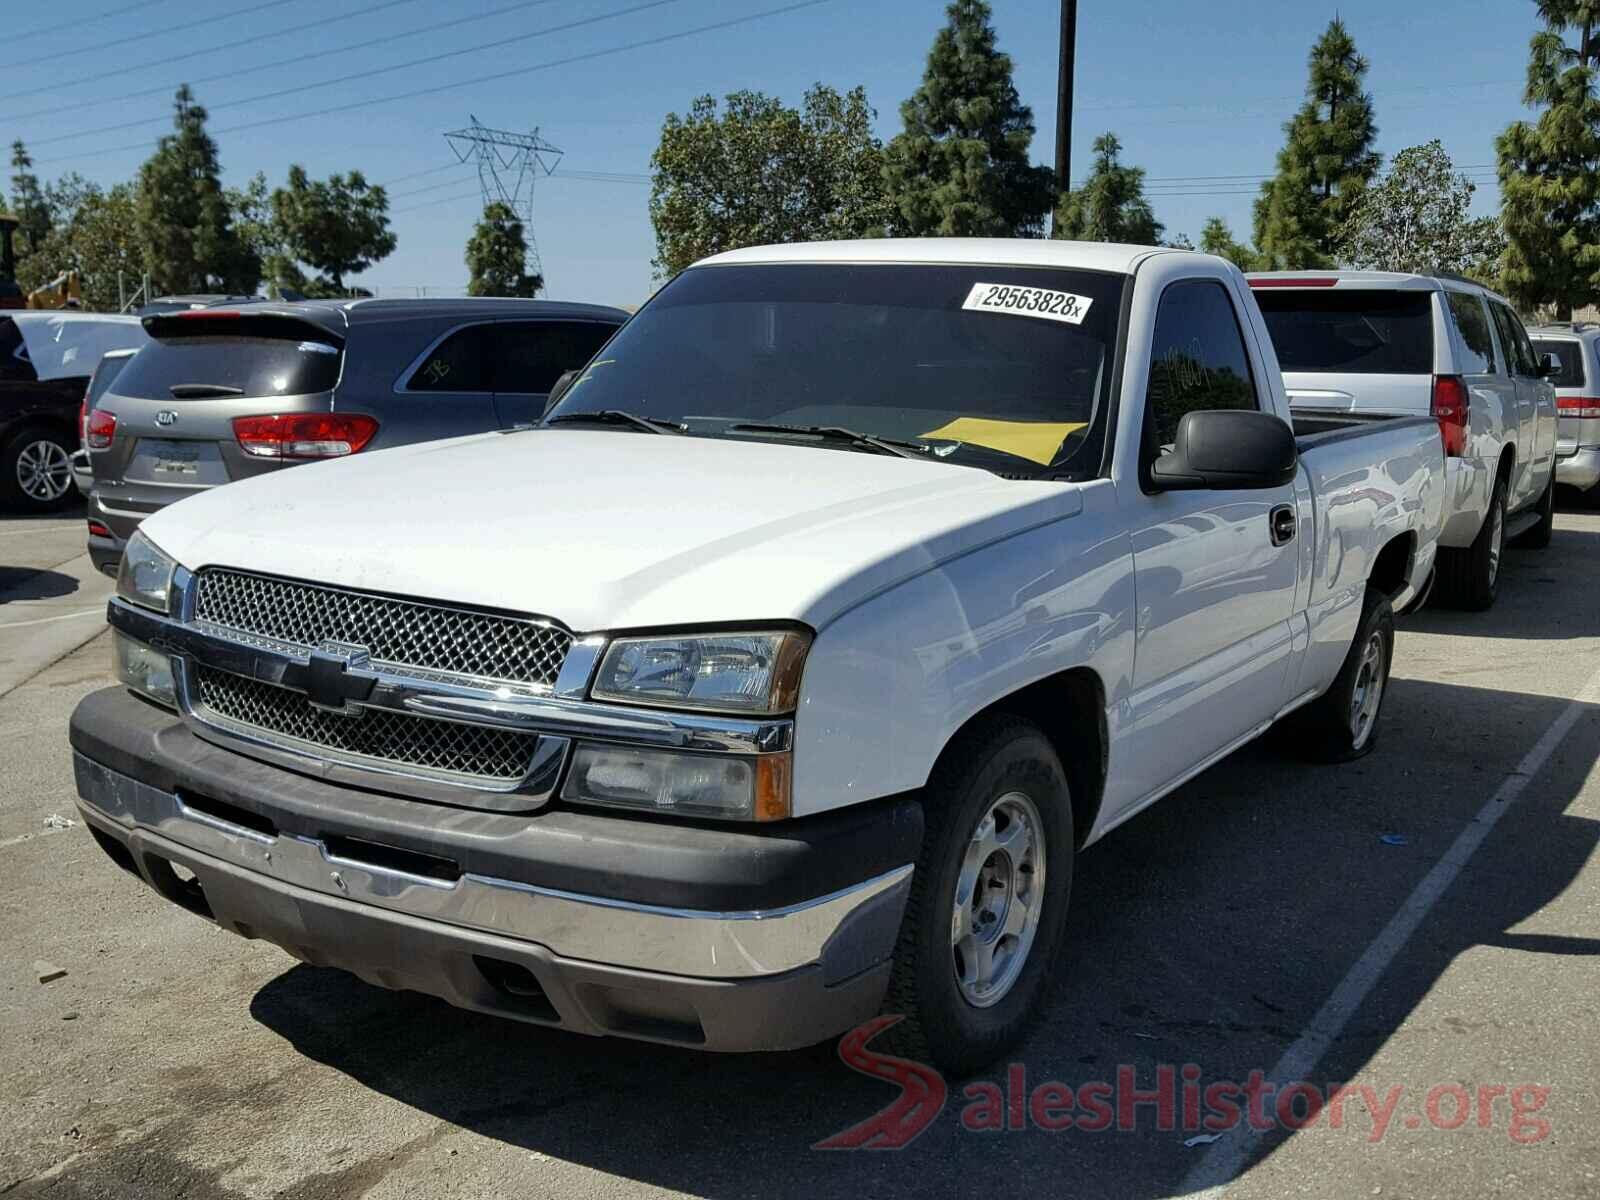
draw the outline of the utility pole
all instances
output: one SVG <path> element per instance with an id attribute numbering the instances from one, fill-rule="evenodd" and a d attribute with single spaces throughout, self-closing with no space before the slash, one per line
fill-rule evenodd
<path id="1" fill-rule="evenodd" d="M 1077 15 L 1077 0 L 1061 0 L 1060 48 L 1059 53 L 1055 169 L 1059 185 L 1064 192 L 1070 187 L 1071 149 Z"/>
<path id="2" fill-rule="evenodd" d="M 478 170 L 484 207 L 494 201 L 506 205 L 524 225 L 526 240 L 525 268 L 542 279 L 543 273 L 533 229 L 534 184 L 541 173 L 547 176 L 553 172 L 563 153 L 541 137 L 537 127 L 527 134 L 486 128 L 473 116 L 468 127 L 444 135 L 459 162 L 474 162 Z"/>

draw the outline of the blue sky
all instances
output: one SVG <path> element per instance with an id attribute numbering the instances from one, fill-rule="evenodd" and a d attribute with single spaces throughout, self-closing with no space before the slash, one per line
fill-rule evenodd
<path id="1" fill-rule="evenodd" d="M 829 0 L 766 17 L 796 0 L 212 0 L 58 0 L 52 7 L 25 6 L 0 48 L 0 139 L 25 138 L 46 178 L 71 170 L 106 184 L 132 175 L 170 119 L 170 89 L 187 80 L 210 110 L 228 183 L 262 169 L 275 185 L 294 161 L 316 175 L 356 168 L 389 187 L 399 249 L 361 280 L 384 295 L 457 292 L 467 280 L 461 252 L 478 208 L 472 168 L 456 165 L 442 135 L 475 117 L 490 127 L 539 130 L 566 155 L 537 191 L 535 229 L 552 297 L 635 304 L 650 292 L 652 244 L 645 177 L 664 113 L 684 110 L 694 95 L 755 88 L 795 102 L 813 81 L 866 88 L 885 139 L 899 129 L 898 105 L 916 86 L 944 5 L 933 0 Z M 1525 112 L 1519 101 L 1528 40 L 1535 30 L 1534 0 L 1339 0 L 1338 6 L 1283 0 L 1198 4 L 1190 0 L 1080 0 L 1074 175 L 1086 164 L 1092 137 L 1114 129 L 1130 162 L 1147 168 L 1155 211 L 1170 231 L 1196 235 L 1206 216 L 1219 213 L 1244 235 L 1257 179 L 1271 171 L 1283 124 L 1303 92 L 1307 48 L 1337 9 L 1368 59 L 1383 152 L 1436 138 L 1481 184 L 1477 207 L 1493 210 L 1493 135 Z M 993 0 L 1000 46 L 1014 58 L 1017 86 L 1037 120 L 1036 159 L 1053 157 L 1058 0 Z M 270 65 L 325 51 L 311 61 Z M 413 32 L 454 20 L 450 29 Z"/>

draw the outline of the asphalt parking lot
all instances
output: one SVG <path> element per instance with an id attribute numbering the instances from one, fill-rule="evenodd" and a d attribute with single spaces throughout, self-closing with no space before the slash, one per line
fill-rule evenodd
<path id="1" fill-rule="evenodd" d="M 1510 552 L 1498 607 L 1481 616 L 1428 610 L 1403 625 L 1379 749 L 1355 766 L 1306 769 L 1269 741 L 1235 755 L 1097 845 L 1080 860 L 1067 951 L 1045 1021 L 1015 1061 L 951 1085 L 940 1115 L 902 1151 L 817 1151 L 812 1144 L 867 1118 L 895 1098 L 895 1087 L 848 1070 L 828 1048 L 792 1055 L 719 1057 L 547 1031 L 455 1011 L 429 998 L 386 992 L 224 933 L 140 888 L 107 861 L 82 828 L 48 829 L 47 818 L 75 811 L 65 720 L 78 698 L 107 683 L 108 648 L 95 615 L 110 588 L 81 561 L 81 519 L 0 522 L 0 1147 L 0 1194 L 21 1197 L 342 1197 L 951 1194 L 1165 1196 L 1596 1196 L 1600 1180 L 1600 512 L 1561 511 L 1549 550 Z M 1024 1099 L 1043 1082 L 1117 1084 L 1120 1070 L 1151 1091 L 1164 1064 L 1216 1081 L 1348 1085 L 1337 1123 L 1331 1099 L 1304 1129 L 1210 1133 L 1165 1126 L 1156 1104 L 1135 1105 L 1130 1129 L 1045 1131 Z M 974 1132 L 995 1094 L 1005 1129 Z M 41 984 L 36 961 L 66 972 Z"/>

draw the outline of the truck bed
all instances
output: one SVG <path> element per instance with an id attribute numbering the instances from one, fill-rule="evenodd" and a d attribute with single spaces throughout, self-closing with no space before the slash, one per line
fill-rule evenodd
<path id="1" fill-rule="evenodd" d="M 1379 426 L 1387 430 L 1396 430 L 1412 425 L 1437 429 L 1437 424 L 1432 417 L 1371 413 L 1342 412 L 1299 409 L 1292 409 L 1292 429 L 1296 433 L 1298 447 L 1302 453 L 1314 447 L 1359 437 L 1372 432 Z"/>

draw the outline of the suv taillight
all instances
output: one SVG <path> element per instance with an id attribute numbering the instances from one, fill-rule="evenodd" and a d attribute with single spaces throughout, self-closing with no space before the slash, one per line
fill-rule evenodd
<path id="1" fill-rule="evenodd" d="M 96 409 L 88 413 L 83 425 L 84 431 L 82 441 L 87 448 L 93 450 L 103 450 L 111 447 L 117 424 L 116 415 L 103 409 Z"/>
<path id="2" fill-rule="evenodd" d="M 235 435 L 242 449 L 253 456 L 282 459 L 319 459 L 345 456 L 358 452 L 371 440 L 378 428 L 378 422 L 372 417 L 360 414 L 320 413 L 236 417 L 232 422 Z"/>
<path id="3" fill-rule="evenodd" d="M 1434 378 L 1431 405 L 1431 414 L 1439 424 L 1445 455 L 1459 457 L 1465 453 L 1469 415 L 1469 393 L 1463 378 L 1452 375 L 1441 375 Z"/>
<path id="4" fill-rule="evenodd" d="M 1572 418 L 1600 418 L 1600 398 L 1588 397 L 1558 397 L 1558 416 Z"/>

